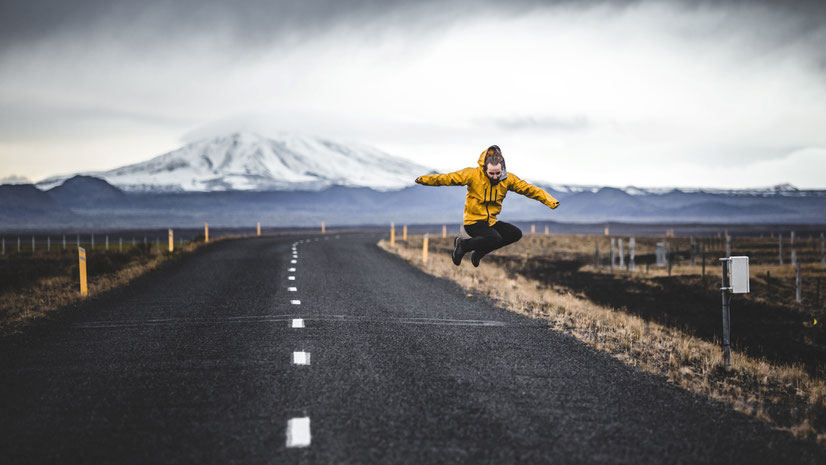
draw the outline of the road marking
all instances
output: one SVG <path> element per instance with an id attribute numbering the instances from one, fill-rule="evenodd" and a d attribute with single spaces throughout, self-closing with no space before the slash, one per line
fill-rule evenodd
<path id="1" fill-rule="evenodd" d="M 295 305 L 299 305 L 301 304 L 300 300 L 291 300 L 291 304 Z"/>
<path id="2" fill-rule="evenodd" d="M 291 292 L 297 292 L 297 288 L 295 287 L 288 287 L 288 291 Z"/>
<path id="3" fill-rule="evenodd" d="M 292 319 L 291 326 L 293 328 L 303 328 L 305 327 L 304 320 L 302 319 Z"/>
<path id="4" fill-rule="evenodd" d="M 301 447 L 305 447 L 309 446 L 311 442 L 310 423 L 310 417 L 304 417 L 302 418 L 293 418 L 288 421 L 287 430 L 286 446 L 289 448 Z"/>
<path id="5" fill-rule="evenodd" d="M 292 261 L 291 259 L 291 264 L 297 264 L 297 260 L 293 259 Z"/>
<path id="6" fill-rule="evenodd" d="M 296 268 L 289 268 L 288 271 L 291 272 L 295 272 L 296 270 Z"/>
<path id="7" fill-rule="evenodd" d="M 310 358 L 311 354 L 307 352 L 302 351 L 293 352 L 292 361 L 293 365 L 310 365 Z"/>
<path id="8" fill-rule="evenodd" d="M 295 276 L 288 276 L 288 280 L 294 281 L 296 279 Z"/>

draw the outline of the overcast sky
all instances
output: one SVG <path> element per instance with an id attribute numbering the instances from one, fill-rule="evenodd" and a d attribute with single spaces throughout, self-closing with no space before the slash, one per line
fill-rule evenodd
<path id="1" fill-rule="evenodd" d="M 0 178 L 18 174 L 36 181 L 55 174 L 112 168 L 144 160 L 180 147 L 185 142 L 234 130 L 297 132 L 365 143 L 445 172 L 472 165 L 486 146 L 500 144 L 511 171 L 536 182 L 619 186 L 751 187 L 790 183 L 803 188 L 826 188 L 826 2 L 720 2 L 633 1 L 621 2 L 467 2 L 360 0 L 203 1 L 185 0 L 26 0 L 0 3 Z"/>

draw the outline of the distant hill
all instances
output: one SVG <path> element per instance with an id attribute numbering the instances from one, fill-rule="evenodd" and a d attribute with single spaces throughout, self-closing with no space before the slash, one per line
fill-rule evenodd
<path id="1" fill-rule="evenodd" d="M 465 193 L 465 187 L 428 187 L 415 185 L 396 190 L 382 191 L 370 188 L 333 185 L 319 190 L 180 192 L 125 192 L 101 179 L 87 176 L 75 176 L 45 192 L 32 185 L 0 185 L 0 229 L 135 228 L 196 227 L 208 221 L 211 225 L 228 227 L 260 223 L 275 226 L 310 226 L 325 221 L 330 225 L 443 223 L 461 224 Z M 538 202 L 513 193 L 508 194 L 500 220 L 521 221 L 666 223 L 795 223 L 826 224 L 826 196 L 823 191 L 789 192 L 754 191 L 747 193 L 665 190 L 655 193 L 609 188 L 557 191 L 551 186 L 542 186 L 562 202 L 558 210 L 551 210 Z"/>

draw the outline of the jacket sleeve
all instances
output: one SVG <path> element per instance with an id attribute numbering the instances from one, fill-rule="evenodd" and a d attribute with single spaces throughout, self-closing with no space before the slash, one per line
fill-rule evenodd
<path id="1" fill-rule="evenodd" d="M 474 170 L 474 168 L 466 168 L 461 170 L 444 174 L 436 174 L 421 176 L 416 179 L 417 183 L 430 186 L 456 186 L 467 185 L 471 178 L 471 174 Z"/>
<path id="2" fill-rule="evenodd" d="M 559 201 L 542 189 L 531 184 L 523 180 L 512 173 L 508 173 L 508 177 L 513 179 L 508 186 L 508 189 L 522 195 L 539 201 L 551 208 L 554 209 L 559 206 Z"/>

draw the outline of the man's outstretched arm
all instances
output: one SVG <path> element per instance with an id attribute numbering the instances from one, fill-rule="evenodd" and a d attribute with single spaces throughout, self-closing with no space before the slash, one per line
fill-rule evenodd
<path id="1" fill-rule="evenodd" d="M 523 180 L 512 173 L 507 174 L 512 180 L 508 187 L 511 190 L 517 193 L 539 201 L 553 209 L 557 208 L 559 205 L 559 201 L 542 189 L 531 184 Z"/>
<path id="2" fill-rule="evenodd" d="M 419 184 L 431 186 L 456 186 L 465 185 L 469 182 L 471 173 L 474 171 L 474 168 L 466 168 L 461 170 L 444 174 L 435 174 L 420 176 L 414 181 Z"/>

